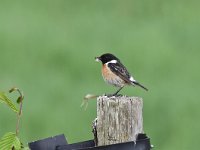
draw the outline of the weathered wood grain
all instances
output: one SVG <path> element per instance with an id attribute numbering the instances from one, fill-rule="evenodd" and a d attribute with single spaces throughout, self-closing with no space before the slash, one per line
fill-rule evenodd
<path id="1" fill-rule="evenodd" d="M 96 128 L 97 132 L 98 146 L 118 143 L 130 141 L 135 141 L 138 133 L 143 133 L 143 121 L 142 112 L 143 102 L 142 98 L 136 97 L 131 97 L 123 96 L 115 97 L 99 96 L 97 99 L 97 123 Z"/>

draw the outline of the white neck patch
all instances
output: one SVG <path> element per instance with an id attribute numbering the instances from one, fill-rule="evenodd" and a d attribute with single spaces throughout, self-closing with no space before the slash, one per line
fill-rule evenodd
<path id="1" fill-rule="evenodd" d="M 106 63 L 107 64 L 112 63 L 116 64 L 117 62 L 117 60 L 112 60 Z"/>
<path id="2" fill-rule="evenodd" d="M 129 80 L 131 81 L 135 81 L 135 79 L 131 76 Z"/>

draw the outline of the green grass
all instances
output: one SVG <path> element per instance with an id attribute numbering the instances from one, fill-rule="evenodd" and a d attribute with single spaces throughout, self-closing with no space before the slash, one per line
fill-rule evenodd
<path id="1" fill-rule="evenodd" d="M 91 123 L 96 116 L 96 105 L 95 101 L 91 101 L 86 111 L 79 107 L 84 96 L 89 93 L 100 94 L 112 92 L 116 89 L 104 83 L 100 72 L 101 65 L 94 61 L 94 57 L 106 52 L 110 52 L 117 55 L 127 67 L 137 80 L 149 88 L 149 93 L 138 88 L 128 87 L 123 89 L 121 93 L 133 96 L 139 96 L 144 98 L 144 130 L 151 138 L 151 142 L 158 150 L 177 150 L 198 149 L 198 141 L 200 122 L 199 117 L 200 113 L 199 109 L 200 101 L 198 100 L 199 92 L 199 80 L 200 72 L 199 67 L 200 45 L 199 41 L 200 37 L 199 2 L 194 0 L 190 1 L 183 1 L 179 0 L 169 1 L 128 1 L 118 1 L 114 0 L 106 1 L 63 1 L 43 1 L 0 1 L 0 8 L 0 91 L 5 91 L 15 85 L 24 91 L 25 97 L 20 136 L 25 143 L 50 136 L 62 133 L 66 135 L 69 142 L 74 142 L 92 139 Z M 0 105 L 0 137 L 6 132 L 15 130 L 15 114 L 10 111 L 4 105 Z"/>

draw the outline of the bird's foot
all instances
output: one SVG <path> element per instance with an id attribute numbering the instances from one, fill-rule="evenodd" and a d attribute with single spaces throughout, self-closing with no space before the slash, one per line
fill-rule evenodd
<path id="1" fill-rule="evenodd" d="M 115 94 L 105 94 L 105 96 L 110 97 L 114 97 L 112 96 L 117 97 L 121 97 L 122 95 L 123 94 L 119 94 L 113 93 Z"/>
<path id="2" fill-rule="evenodd" d="M 111 97 L 114 95 L 112 94 L 104 94 L 104 96 Z"/>
<path id="3" fill-rule="evenodd" d="M 113 96 L 117 97 L 121 97 L 123 95 L 121 94 L 113 94 Z"/>

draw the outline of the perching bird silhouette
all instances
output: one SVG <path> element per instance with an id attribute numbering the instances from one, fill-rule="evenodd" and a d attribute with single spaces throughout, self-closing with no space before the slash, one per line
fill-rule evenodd
<path id="1" fill-rule="evenodd" d="M 99 57 L 95 57 L 95 60 L 99 62 L 99 61 L 102 62 L 102 75 L 104 79 L 107 83 L 117 87 L 119 87 L 119 89 L 113 94 L 111 95 L 113 96 L 117 95 L 122 88 L 127 85 L 139 86 L 147 91 L 148 91 L 148 89 L 134 79 L 132 75 L 130 74 L 126 68 L 117 57 L 112 54 L 108 53 L 107 53 L 105 54 L 104 54 Z"/>

